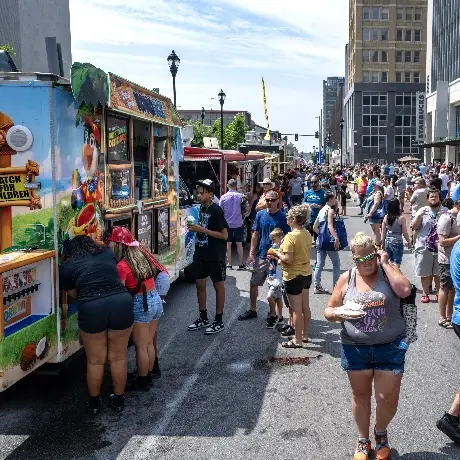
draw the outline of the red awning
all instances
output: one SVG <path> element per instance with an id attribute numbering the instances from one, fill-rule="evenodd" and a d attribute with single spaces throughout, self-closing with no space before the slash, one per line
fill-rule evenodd
<path id="1" fill-rule="evenodd" d="M 185 161 L 193 161 L 198 159 L 202 160 L 203 158 L 214 159 L 222 159 L 226 161 L 234 161 L 241 162 L 259 160 L 264 160 L 265 158 L 264 154 L 248 153 L 247 155 L 243 154 L 238 151 L 228 150 L 224 150 L 210 149 L 195 147 L 185 147 L 184 149 Z"/>

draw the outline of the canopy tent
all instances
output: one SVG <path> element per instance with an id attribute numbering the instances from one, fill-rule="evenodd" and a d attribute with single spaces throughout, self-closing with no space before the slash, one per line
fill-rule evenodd
<path id="1" fill-rule="evenodd" d="M 397 160 L 400 162 L 420 162 L 420 158 L 419 158 L 412 156 L 406 156 L 399 159 Z"/>

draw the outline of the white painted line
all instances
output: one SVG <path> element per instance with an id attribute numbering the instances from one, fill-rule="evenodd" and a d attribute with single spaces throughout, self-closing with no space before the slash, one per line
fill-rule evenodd
<path id="1" fill-rule="evenodd" d="M 211 359 L 217 349 L 226 338 L 226 328 L 222 333 L 216 334 L 216 336 L 208 346 L 194 367 L 194 373 L 187 378 L 181 388 L 176 394 L 173 400 L 167 404 L 165 412 L 163 416 L 158 422 L 150 435 L 142 436 L 133 436 L 128 442 L 118 456 L 116 460 L 145 460 L 154 458 L 155 452 L 158 448 L 162 437 L 199 377 L 200 372 Z M 243 299 L 234 311 L 229 320 L 224 324 L 227 329 L 235 322 L 243 307 L 247 303 L 247 299 Z"/>

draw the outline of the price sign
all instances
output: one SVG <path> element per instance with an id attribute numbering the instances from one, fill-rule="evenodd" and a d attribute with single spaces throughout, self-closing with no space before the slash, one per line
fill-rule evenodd
<path id="1" fill-rule="evenodd" d="M 145 212 L 137 216 L 137 239 L 141 245 L 151 252 L 152 252 L 152 211 L 148 212 Z"/>

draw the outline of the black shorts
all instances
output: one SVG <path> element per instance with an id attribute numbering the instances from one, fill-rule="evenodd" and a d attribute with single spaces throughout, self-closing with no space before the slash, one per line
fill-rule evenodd
<path id="1" fill-rule="evenodd" d="M 237 243 L 243 241 L 243 226 L 236 228 L 228 228 L 228 237 L 227 242 L 229 243 L 233 242 Z"/>
<path id="2" fill-rule="evenodd" d="M 83 332 L 91 334 L 103 332 L 109 329 L 114 330 L 124 330 L 130 328 L 133 324 L 134 320 L 133 305 L 133 296 L 127 292 L 104 297 L 78 305 L 78 326 Z"/>
<path id="3" fill-rule="evenodd" d="M 312 283 L 312 275 L 305 276 L 300 275 L 289 281 L 284 281 L 285 290 L 288 295 L 301 295 L 302 291 L 310 288 Z"/>
<path id="4" fill-rule="evenodd" d="M 214 283 L 222 282 L 226 280 L 226 265 L 224 261 L 211 261 L 195 260 L 193 263 L 193 271 L 195 275 L 197 280 L 204 279 L 210 277 L 212 282 Z"/>

